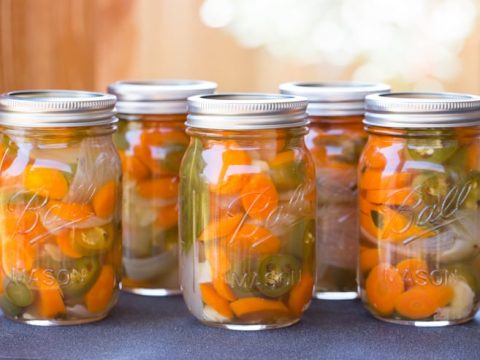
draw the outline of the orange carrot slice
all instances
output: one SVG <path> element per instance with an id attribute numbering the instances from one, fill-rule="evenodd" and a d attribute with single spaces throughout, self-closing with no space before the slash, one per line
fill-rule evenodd
<path id="1" fill-rule="evenodd" d="M 404 292 L 404 284 L 402 278 L 395 267 L 385 264 L 380 264 L 373 268 L 367 277 L 365 290 L 368 303 L 382 316 L 388 316 L 392 314 L 395 308 L 395 301 Z"/>
<path id="2" fill-rule="evenodd" d="M 288 306 L 293 315 L 298 316 L 302 314 L 306 307 L 311 301 L 314 283 L 314 279 L 312 275 L 308 272 L 303 272 L 299 282 L 292 287 L 288 301 Z"/>
<path id="3" fill-rule="evenodd" d="M 407 259 L 400 262 L 396 265 L 397 268 L 404 281 L 406 288 L 410 288 L 416 285 L 423 286 L 430 282 L 428 278 L 429 275 L 427 263 L 423 260 L 415 258 L 410 258 L 412 259 Z"/>
<path id="4" fill-rule="evenodd" d="M 200 290 L 203 302 L 212 308 L 216 311 L 221 315 L 231 320 L 234 316 L 232 310 L 230 309 L 228 301 L 219 295 L 215 290 L 211 283 L 200 283 Z"/>
<path id="5" fill-rule="evenodd" d="M 368 248 L 360 251 L 359 261 L 360 271 L 365 274 L 379 264 L 379 250 L 376 248 Z"/>
<path id="6" fill-rule="evenodd" d="M 252 175 L 242 191 L 241 195 L 243 208 L 248 215 L 255 219 L 264 220 L 278 207 L 278 193 L 272 181 L 268 175 L 264 174 L 255 174 Z"/>
<path id="7" fill-rule="evenodd" d="M 115 180 L 112 180 L 105 183 L 95 194 L 93 198 L 92 203 L 94 211 L 98 217 L 104 218 L 108 218 L 112 215 L 115 208 L 116 202 L 116 192 L 117 188 Z"/>
<path id="8" fill-rule="evenodd" d="M 229 235 L 233 233 L 239 224 L 242 219 L 243 215 L 242 213 L 237 213 L 235 214 L 227 214 L 223 217 L 219 219 L 214 219 L 204 230 L 201 234 L 198 239 L 201 241 L 208 241 L 224 237 Z"/>
<path id="9" fill-rule="evenodd" d="M 213 280 L 212 284 L 214 288 L 219 295 L 225 299 L 229 301 L 233 301 L 237 298 L 230 287 L 226 282 L 224 278 L 224 276 L 216 276 Z"/>
<path id="10" fill-rule="evenodd" d="M 167 177 L 157 178 L 150 180 L 146 180 L 138 183 L 137 188 L 138 193 L 142 196 L 146 198 L 163 198 L 163 199 L 175 197 L 178 195 L 178 188 L 179 180 L 177 175 L 173 177 Z"/>
<path id="11" fill-rule="evenodd" d="M 379 204 L 387 205 L 410 206 L 415 204 L 419 200 L 417 195 L 413 189 L 407 187 L 407 188 L 383 190 L 368 190 L 366 193 L 366 200 L 372 203 Z"/>
<path id="12" fill-rule="evenodd" d="M 112 301 L 113 294 L 115 286 L 115 273 L 112 266 L 108 265 L 104 265 L 101 270 L 99 277 L 95 283 L 85 296 L 85 303 L 88 311 L 92 313 L 99 313 L 105 311 Z"/>
<path id="13" fill-rule="evenodd" d="M 24 174 L 24 185 L 26 189 L 32 192 L 37 192 L 46 194 L 50 199 L 59 200 L 63 198 L 68 193 L 68 183 L 64 175 L 58 170 L 49 168 L 35 167 L 30 165 L 26 167 Z"/>
<path id="14" fill-rule="evenodd" d="M 60 315 L 65 313 L 65 305 L 63 301 L 62 294 L 60 287 L 50 270 L 43 269 L 39 268 L 35 273 L 35 279 L 32 286 L 38 291 L 38 296 L 35 303 L 39 315 L 43 318 L 52 319 Z"/>
<path id="15" fill-rule="evenodd" d="M 58 246 L 63 253 L 67 256 L 73 258 L 79 258 L 83 256 L 83 255 L 74 248 L 72 242 L 72 237 L 70 231 L 66 230 L 65 230 L 56 236 L 56 241 Z"/>
<path id="16" fill-rule="evenodd" d="M 416 320 L 428 318 L 434 314 L 438 309 L 447 305 L 453 298 L 453 290 L 447 286 L 436 286 L 431 284 L 424 286 L 415 286 L 398 297 L 395 302 L 395 310 L 401 315 L 409 319 Z"/>
<path id="17" fill-rule="evenodd" d="M 95 214 L 94 213 L 94 209 L 88 204 L 70 203 L 56 202 L 52 201 L 48 204 L 50 205 L 49 213 L 56 216 L 68 221 L 79 222 L 84 220 Z"/>
<path id="18" fill-rule="evenodd" d="M 274 159 L 270 161 L 270 166 L 273 167 L 281 167 L 287 164 L 289 164 L 295 161 L 296 159 L 295 152 L 292 150 L 288 150 L 277 154 L 275 158 Z"/>
<path id="19" fill-rule="evenodd" d="M 12 277 L 15 273 L 31 271 L 36 258 L 36 252 L 34 247 L 30 245 L 27 238 L 18 235 L 13 239 L 4 239 L 0 248 L 2 257 L 1 262 L 3 266 L 3 269 L 7 276 Z"/>
<path id="20" fill-rule="evenodd" d="M 120 150 L 119 153 L 122 164 L 123 173 L 127 179 L 132 179 L 138 181 L 144 180 L 144 179 L 148 178 L 150 174 L 150 170 L 147 165 L 146 165 L 140 160 L 134 156 L 129 156 L 124 153 L 124 151 Z"/>
<path id="21" fill-rule="evenodd" d="M 403 173 L 385 174 L 381 171 L 375 170 L 366 170 L 360 177 L 360 188 L 364 190 L 385 190 L 403 188 L 408 186 L 411 182 L 412 178 L 412 174 L 408 173 Z"/>
<path id="22" fill-rule="evenodd" d="M 227 245 L 233 248 L 233 253 L 243 254 L 248 253 L 258 255 L 265 255 L 279 252 L 281 245 L 279 238 L 274 235 L 266 228 L 247 223 L 242 226 L 234 238 L 228 240 Z"/>
<path id="23" fill-rule="evenodd" d="M 288 316 L 289 310 L 283 302 L 256 297 L 249 297 L 247 298 L 242 298 L 230 303 L 230 307 L 235 315 L 242 320 L 255 322 L 260 321 L 267 321 L 276 319 L 282 317 Z"/>
<path id="24" fill-rule="evenodd" d="M 227 255 L 223 245 L 219 244 L 212 244 L 214 245 L 207 246 L 205 250 L 206 258 L 210 265 L 213 278 L 222 277 L 231 269 L 231 264 L 230 260 Z"/>
<path id="25" fill-rule="evenodd" d="M 178 209 L 177 204 L 161 207 L 158 209 L 155 224 L 159 229 L 166 230 L 171 228 L 177 225 L 178 221 Z"/>
<path id="26" fill-rule="evenodd" d="M 216 184 L 211 184 L 210 188 L 212 192 L 223 195 L 232 195 L 240 192 L 245 185 L 249 178 L 249 175 L 244 167 L 251 164 L 251 159 L 247 152 L 240 150 L 227 149 L 222 154 L 222 166 Z"/>

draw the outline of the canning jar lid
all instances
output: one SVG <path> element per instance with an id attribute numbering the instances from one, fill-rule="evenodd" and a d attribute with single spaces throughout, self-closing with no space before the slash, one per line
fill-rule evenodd
<path id="1" fill-rule="evenodd" d="M 279 88 L 281 93 L 306 97 L 309 101 L 307 113 L 312 116 L 351 116 L 364 114 L 364 105 L 365 97 L 370 94 L 387 92 L 390 91 L 390 86 L 382 83 L 370 83 L 347 81 L 338 81 L 334 82 L 290 82 L 281 84 Z"/>
<path id="2" fill-rule="evenodd" d="M 93 92 L 69 90 L 23 90 L 21 91 L 13 91 L 0 95 L 0 125 L 16 127 L 33 127 L 37 128 L 60 127 L 78 127 L 107 125 L 115 123 L 117 120 L 114 116 L 113 108 L 116 100 L 115 96 L 109 94 Z"/>
<path id="3" fill-rule="evenodd" d="M 400 92 L 394 93 L 369 95 L 366 99 L 366 111 L 364 123 L 365 125 L 396 128 L 447 128 L 480 125 L 480 97 L 473 95 L 457 93 L 435 92 Z"/>
<path id="4" fill-rule="evenodd" d="M 266 129 L 299 127 L 308 125 L 306 110 L 308 102 L 306 98 L 289 95 L 254 93 L 223 93 L 225 94 L 204 95 L 189 97 L 188 104 L 189 113 L 187 119 L 186 125 L 191 127 L 208 129 L 231 130 L 245 130 Z"/>
<path id="5" fill-rule="evenodd" d="M 115 95 L 118 101 L 115 108 L 117 113 L 130 115 L 141 114 L 187 114 L 187 98 L 194 95 L 209 94 L 214 93 L 217 87 L 217 83 L 200 80 L 140 80 L 138 81 L 118 81 L 113 83 L 108 86 L 108 92 Z M 129 119 L 136 119 L 129 116 Z"/>

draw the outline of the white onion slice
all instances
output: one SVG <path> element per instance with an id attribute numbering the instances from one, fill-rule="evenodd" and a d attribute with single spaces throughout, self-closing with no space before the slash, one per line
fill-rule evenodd
<path id="1" fill-rule="evenodd" d="M 165 273 L 173 268 L 177 263 L 177 249 L 175 248 L 171 250 L 149 258 L 133 258 L 123 257 L 123 263 L 127 277 L 136 280 L 149 280 Z"/>

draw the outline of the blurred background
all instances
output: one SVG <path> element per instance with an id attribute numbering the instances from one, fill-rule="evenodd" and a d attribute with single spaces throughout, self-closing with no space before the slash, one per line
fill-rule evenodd
<path id="1" fill-rule="evenodd" d="M 390 82 L 395 90 L 444 90 L 480 94 L 480 0 L 0 0 L 0 91 L 34 88 L 62 88 L 104 90 L 108 83 L 118 79 L 191 78 L 217 81 L 221 91 L 277 91 L 278 83 L 294 80 L 353 80 Z"/>

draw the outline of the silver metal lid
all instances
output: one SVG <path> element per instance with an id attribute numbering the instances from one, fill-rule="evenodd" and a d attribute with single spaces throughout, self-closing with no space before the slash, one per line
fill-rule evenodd
<path id="1" fill-rule="evenodd" d="M 118 100 L 116 106 L 116 112 L 120 114 L 187 114 L 187 98 L 194 95 L 211 94 L 215 92 L 217 84 L 213 82 L 198 80 L 147 80 L 145 81 L 120 81 L 113 83 L 108 86 L 108 92 L 115 95 Z"/>
<path id="2" fill-rule="evenodd" d="M 279 88 L 281 93 L 306 97 L 309 102 L 307 113 L 312 116 L 347 116 L 360 115 L 364 114 L 364 106 L 365 96 L 370 94 L 388 92 L 390 91 L 390 86 L 385 84 L 377 83 L 349 82 L 347 81 L 340 81 L 336 82 L 291 82 L 281 84 Z"/>
<path id="3" fill-rule="evenodd" d="M 115 123 L 117 120 L 114 116 L 113 110 L 116 100 L 115 96 L 109 94 L 83 91 L 63 90 L 25 90 L 21 91 L 13 91 L 0 95 L 0 125 L 18 127 L 78 127 L 107 125 Z"/>
<path id="4" fill-rule="evenodd" d="M 308 125 L 306 110 L 308 102 L 305 98 L 289 95 L 271 94 L 249 93 L 227 93 L 223 94 L 192 96 L 188 100 L 189 116 L 188 114 L 186 125 L 191 127 L 211 129 L 230 130 L 244 130 L 265 129 L 299 127 Z"/>
<path id="5" fill-rule="evenodd" d="M 366 112 L 364 122 L 365 125 L 396 128 L 447 128 L 480 125 L 480 97 L 467 94 L 456 93 L 400 92 L 401 93 L 378 94 L 366 96 Z"/>

